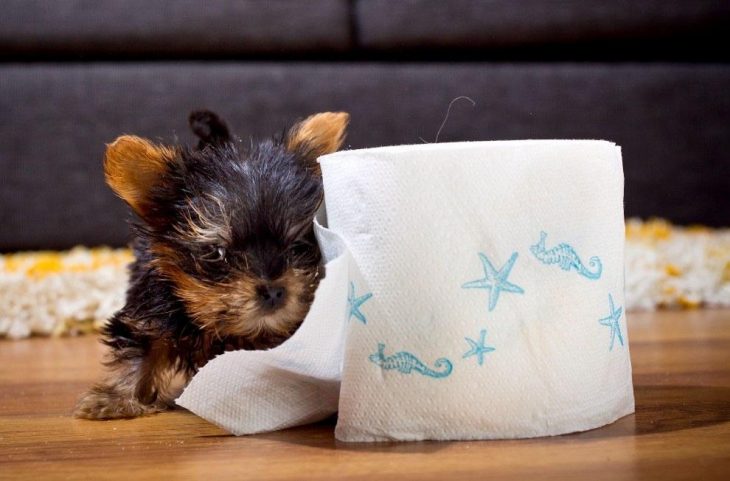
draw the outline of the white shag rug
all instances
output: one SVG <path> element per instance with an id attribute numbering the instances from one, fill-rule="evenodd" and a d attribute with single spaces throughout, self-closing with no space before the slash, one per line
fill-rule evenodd
<path id="1" fill-rule="evenodd" d="M 126 267 L 133 257 L 128 249 L 88 248 L 78 247 L 66 252 L 33 252 L 0 255 L 0 337 L 19 339 L 32 335 L 49 336 L 74 335 L 98 330 L 114 312 L 123 305 L 128 276 Z M 710 229 L 702 227 L 677 227 L 661 220 L 643 221 L 632 219 L 627 221 L 626 268 L 626 310 L 649 310 L 659 308 L 688 308 L 730 306 L 730 229 Z"/>
<path id="2" fill-rule="evenodd" d="M 132 254 L 128 249 L 88 248 L 78 247 L 66 252 L 31 252 L 0 255 L 0 336 L 15 339 L 24 338 L 33 335 L 50 336 L 71 335 L 95 331 L 117 310 L 123 305 L 128 278 L 126 266 L 132 261 Z"/>
<path id="3" fill-rule="evenodd" d="M 642 221 L 630 218 L 626 225 L 627 239 L 625 254 L 626 304 L 627 310 L 649 310 L 660 308 L 730 307 L 730 229 L 711 229 L 704 227 L 678 227 L 661 220 Z"/>

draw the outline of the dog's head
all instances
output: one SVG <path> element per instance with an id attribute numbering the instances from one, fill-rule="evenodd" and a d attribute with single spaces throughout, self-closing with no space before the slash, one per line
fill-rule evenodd
<path id="1" fill-rule="evenodd" d="M 136 136 L 122 136 L 107 147 L 104 167 L 108 184 L 132 208 L 139 218 L 136 231 L 147 240 L 154 268 L 173 284 L 176 293 L 195 322 L 220 334 L 250 337 L 289 335 L 306 315 L 319 280 L 320 254 L 312 229 L 312 220 L 323 198 L 322 182 L 317 157 L 338 150 L 344 137 L 349 115 L 342 113 L 322 113 L 311 116 L 292 127 L 282 138 L 244 145 L 231 137 L 225 124 L 212 112 L 200 111 L 190 115 L 190 125 L 201 141 L 196 149 L 160 146 Z"/>

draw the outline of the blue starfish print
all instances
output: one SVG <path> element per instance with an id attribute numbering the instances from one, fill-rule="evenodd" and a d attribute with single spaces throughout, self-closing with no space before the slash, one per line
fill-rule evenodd
<path id="1" fill-rule="evenodd" d="M 478 364 L 481 366 L 483 363 L 483 357 L 485 353 L 491 352 L 495 350 L 495 347 L 485 345 L 485 340 L 487 332 L 486 329 L 481 329 L 480 334 L 479 340 L 478 342 L 470 338 L 465 337 L 465 339 L 469 344 L 471 346 L 469 351 L 463 355 L 464 360 L 465 359 L 472 356 L 477 356 Z"/>
<path id="2" fill-rule="evenodd" d="M 354 282 L 350 282 L 350 286 L 348 296 L 349 313 L 348 320 L 352 319 L 353 316 L 363 323 L 363 324 L 367 324 L 367 320 L 364 314 L 360 310 L 360 306 L 373 296 L 373 293 L 368 293 L 359 297 L 355 297 L 355 287 Z"/>
<path id="3" fill-rule="evenodd" d="M 507 281 L 507 278 L 518 256 L 518 252 L 514 252 L 508 261 L 500 270 L 496 270 L 484 253 L 478 253 L 483 266 L 485 278 L 465 283 L 461 288 L 479 288 L 489 290 L 489 305 L 488 310 L 491 311 L 496 307 L 501 291 L 523 294 L 524 290 L 520 287 Z"/>
<path id="4" fill-rule="evenodd" d="M 620 321 L 622 314 L 622 306 L 615 310 L 614 302 L 611 295 L 609 294 L 610 315 L 599 320 L 600 324 L 611 328 L 611 342 L 609 350 L 613 350 L 615 338 L 617 337 L 622 347 L 624 344 L 620 328 Z"/>

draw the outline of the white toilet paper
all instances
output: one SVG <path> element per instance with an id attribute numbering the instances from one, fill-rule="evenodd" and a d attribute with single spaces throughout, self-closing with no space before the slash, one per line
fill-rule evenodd
<path id="1" fill-rule="evenodd" d="M 317 228 L 323 250 L 328 254 L 327 276 L 319 287 L 311 312 L 294 338 L 269 352 L 225 354 L 209 364 L 197 375 L 178 403 L 238 434 L 269 430 L 318 419 L 334 411 L 342 333 L 346 329 L 337 438 L 346 441 L 509 438 L 550 435 L 595 428 L 634 411 L 634 402 L 623 302 L 623 176 L 619 148 L 610 142 L 557 140 L 434 144 L 345 151 L 320 158 L 330 232 Z"/>
<path id="2" fill-rule="evenodd" d="M 343 237 L 362 274 L 370 299 L 360 308 L 368 323 L 349 321 L 337 431 L 338 439 L 349 441 L 504 438 L 550 435 L 595 428 L 634 411 L 629 354 L 623 312 L 623 177 L 619 147 L 603 141 L 518 141 L 405 146 L 336 153 L 322 159 L 329 227 Z"/>

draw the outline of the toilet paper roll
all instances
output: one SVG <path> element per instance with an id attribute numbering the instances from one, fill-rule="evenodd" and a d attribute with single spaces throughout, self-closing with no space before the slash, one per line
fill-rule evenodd
<path id="1" fill-rule="evenodd" d="M 620 148 L 611 142 L 554 140 L 463 143 L 389 147 L 337 153 L 321 158 L 329 227 L 343 238 L 365 283 L 355 288 L 348 328 L 336 437 L 345 441 L 514 438 L 552 435 L 595 428 L 634 411 L 634 403 L 627 335 L 623 311 L 624 261 L 623 178 Z"/>
<path id="2" fill-rule="evenodd" d="M 294 426 L 326 417 L 337 409 L 338 382 L 341 377 L 337 438 L 344 441 L 517 438 L 558 434 L 595 428 L 634 411 L 628 343 L 623 305 L 623 176 L 619 146 L 605 141 L 548 140 L 435 144 L 346 151 L 321 157 L 328 227 L 314 226 L 327 262 L 327 274 L 316 294 L 312 309 L 299 330 L 290 340 L 270 351 L 228 353 L 213 360 L 194 378 L 177 403 L 239 435 Z"/>

